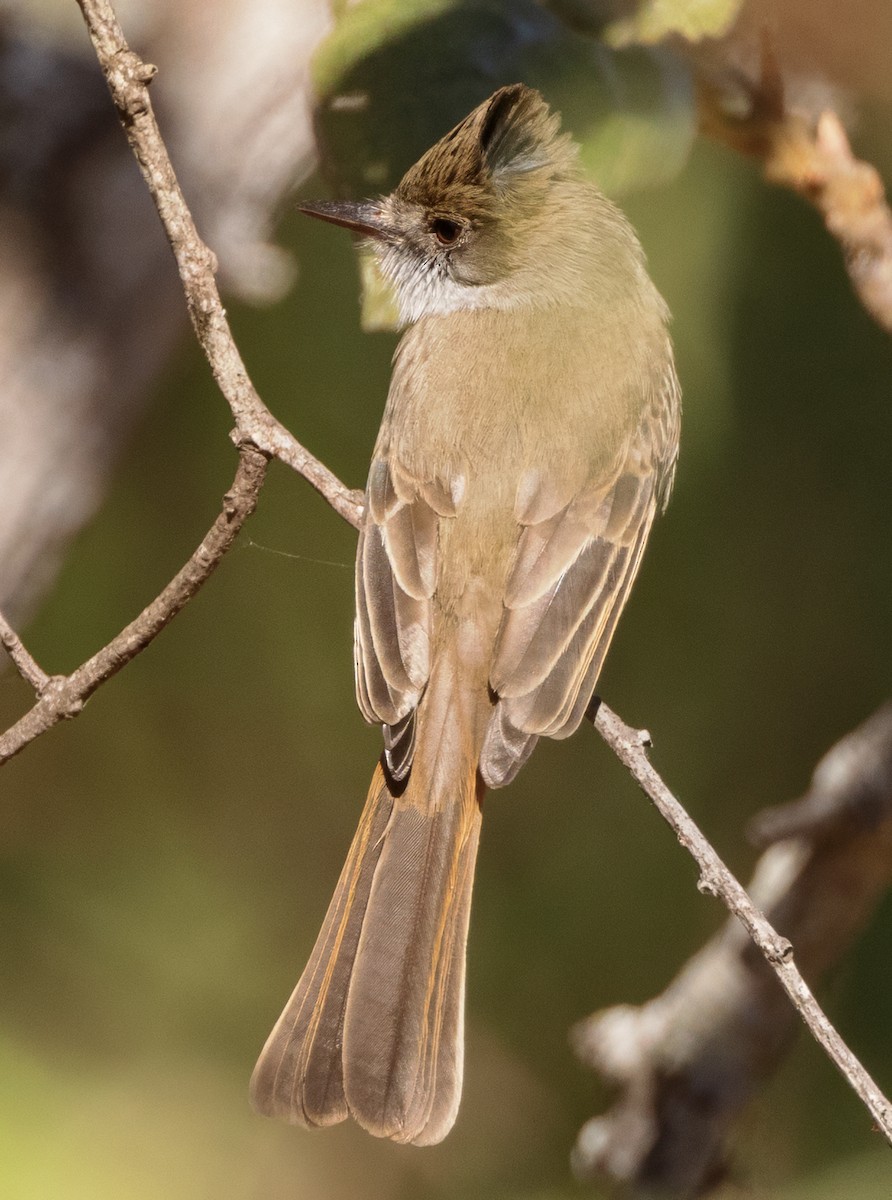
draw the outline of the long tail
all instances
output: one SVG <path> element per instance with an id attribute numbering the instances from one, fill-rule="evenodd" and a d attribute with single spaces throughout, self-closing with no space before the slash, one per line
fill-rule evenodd
<path id="1" fill-rule="evenodd" d="M 483 788 L 472 760 L 453 760 L 451 771 L 424 771 L 417 759 L 402 796 L 379 764 L 374 774 L 362 818 L 321 931 L 305 971 L 261 1053 L 251 1081 L 251 1100 L 257 1111 L 306 1126 L 330 1125 L 351 1115 L 370 1133 L 420 1145 L 437 1143 L 450 1131 L 457 1113 L 462 1084 L 465 960 L 472 885 L 479 836 Z"/>

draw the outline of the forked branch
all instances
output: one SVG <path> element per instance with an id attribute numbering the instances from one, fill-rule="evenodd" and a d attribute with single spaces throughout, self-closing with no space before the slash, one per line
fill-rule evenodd
<path id="1" fill-rule="evenodd" d="M 35 739 L 61 721 L 78 715 L 97 688 L 145 649 L 196 593 L 217 567 L 255 507 L 267 468 L 267 458 L 252 446 L 246 445 L 240 449 L 238 469 L 231 488 L 225 495 L 221 512 L 200 544 L 182 569 L 140 615 L 100 650 L 68 676 L 48 676 L 40 670 L 6 622 L 0 617 L 2 640 L 23 676 L 34 686 L 37 693 L 37 703 L 0 737 L 0 766 Z"/>

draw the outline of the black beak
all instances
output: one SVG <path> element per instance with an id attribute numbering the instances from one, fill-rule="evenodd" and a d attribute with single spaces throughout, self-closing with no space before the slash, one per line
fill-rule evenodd
<path id="1" fill-rule="evenodd" d="M 300 212 L 316 218 L 344 227 L 362 235 L 382 240 L 388 240 L 392 235 L 392 231 L 384 222 L 380 207 L 376 203 L 367 201 L 358 202 L 342 201 L 322 201 L 297 205 Z"/>

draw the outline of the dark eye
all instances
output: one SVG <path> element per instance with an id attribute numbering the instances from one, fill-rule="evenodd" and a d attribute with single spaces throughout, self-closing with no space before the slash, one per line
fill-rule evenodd
<path id="1" fill-rule="evenodd" d="M 461 226 L 458 222 L 445 218 L 437 218 L 432 221 L 431 228 L 440 245 L 447 246 L 454 244 L 457 240 L 461 232 Z"/>

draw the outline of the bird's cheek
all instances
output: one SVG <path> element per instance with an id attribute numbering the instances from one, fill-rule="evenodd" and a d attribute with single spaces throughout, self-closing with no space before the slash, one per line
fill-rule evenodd
<path id="1" fill-rule="evenodd" d="M 495 282 L 498 276 L 485 259 L 478 255 L 454 253 L 449 263 L 449 272 L 454 281 L 464 286 L 475 287 Z"/>

